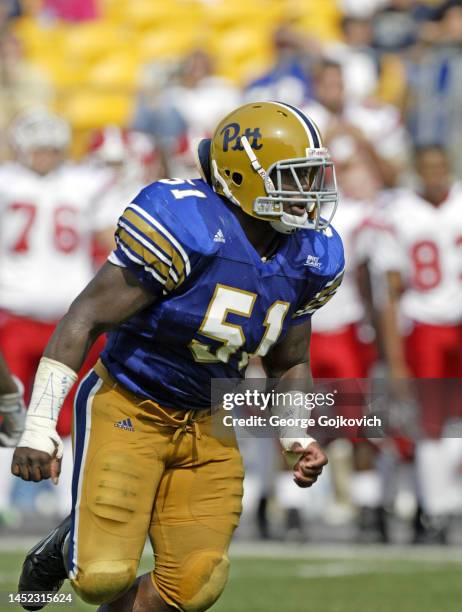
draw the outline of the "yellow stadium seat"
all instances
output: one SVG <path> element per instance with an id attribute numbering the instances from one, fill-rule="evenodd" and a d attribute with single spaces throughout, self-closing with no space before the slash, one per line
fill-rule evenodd
<path id="1" fill-rule="evenodd" d="M 49 27 L 41 27 L 37 21 L 31 18 L 26 17 L 18 20 L 13 25 L 12 30 L 22 43 L 26 55 L 33 58 L 38 56 L 47 55 L 55 55 L 57 50 L 62 45 L 64 38 L 65 30 L 58 25 L 54 25 Z"/>
<path id="2" fill-rule="evenodd" d="M 61 107 L 61 111 L 68 119 L 76 130 L 96 129 L 108 124 L 121 125 L 119 126 L 127 125 L 133 113 L 134 98 L 130 95 L 90 91 L 79 91 L 70 96 L 64 101 Z"/>
<path id="3" fill-rule="evenodd" d="M 140 0 L 132 2 L 126 2 L 124 18 L 125 22 L 133 26 L 138 29 L 143 29 L 157 26 L 160 27 L 181 25 L 182 22 L 191 23 L 192 20 L 196 21 L 195 11 L 188 11 L 186 7 L 174 2 L 154 2 L 151 0 Z"/>
<path id="4" fill-rule="evenodd" d="M 201 21 L 204 8 L 204 3 L 199 0 L 102 0 L 101 5 L 104 18 L 113 22 L 127 24 L 141 30 L 154 26 L 161 26 L 168 24 L 180 23 L 184 20 L 189 23 L 193 21 Z"/>
<path id="5" fill-rule="evenodd" d="M 211 41 L 210 50 L 217 58 L 222 58 L 231 62 L 244 60 L 253 55 L 266 55 L 271 51 L 271 46 L 269 34 L 267 30 L 246 27 L 238 29 L 232 28 L 214 36 Z"/>
<path id="6" fill-rule="evenodd" d="M 381 71 L 380 80 L 377 89 L 376 94 L 383 102 L 393 104 L 402 107 L 406 94 L 406 73 L 403 61 L 397 54 L 383 54 L 381 61 Z"/>
<path id="7" fill-rule="evenodd" d="M 104 20 L 111 20 L 117 22 L 122 22 L 124 18 L 126 4 L 128 0 L 99 0 L 100 8 Z"/>
<path id="8" fill-rule="evenodd" d="M 195 48 L 200 42 L 200 34 L 194 29 L 185 24 L 180 29 L 178 26 L 160 30 L 154 30 L 149 32 L 139 39 L 138 46 L 139 56 L 142 61 L 147 62 L 151 60 L 181 57 Z"/>
<path id="9" fill-rule="evenodd" d="M 83 85 L 86 81 L 86 71 L 85 67 L 71 64 L 58 54 L 53 57 L 45 57 L 37 58 L 36 62 L 49 76 L 52 82 L 58 90 L 78 87 Z"/>
<path id="10" fill-rule="evenodd" d="M 341 14 L 335 0 L 324 0 L 320 2 L 316 0 L 306 0 L 303 2 L 297 2 L 292 5 L 292 13 L 301 28 L 307 32 L 315 36 L 321 40 L 329 40 L 341 38 L 340 25 Z"/>
<path id="11" fill-rule="evenodd" d="M 64 39 L 64 53 L 71 59 L 90 63 L 108 55 L 110 52 L 120 52 L 121 46 L 127 46 L 131 41 L 131 33 L 127 29 L 100 21 L 95 21 L 88 23 L 70 26 Z"/>
<path id="12" fill-rule="evenodd" d="M 226 0 L 219 2 L 213 3 L 208 6 L 204 16 L 206 23 L 215 30 L 229 29 L 235 27 L 259 28 L 264 24 L 275 23 L 281 16 L 281 12 L 277 6 L 261 0 L 253 0 L 253 3 L 246 0 L 234 0 L 230 2 Z"/>
<path id="13" fill-rule="evenodd" d="M 105 88 L 109 89 L 129 92 L 134 90 L 138 84 L 139 70 L 139 63 L 136 58 L 125 52 L 124 54 L 110 55 L 91 67 L 87 72 L 86 79 L 88 85 L 97 88 Z"/>
<path id="14" fill-rule="evenodd" d="M 321 41 L 325 41 L 342 40 L 342 35 L 340 29 L 336 23 L 326 22 L 315 20 L 308 18 L 309 19 L 304 19 L 299 22 L 299 28 L 308 35 L 312 36 Z"/>
<path id="15" fill-rule="evenodd" d="M 248 83 L 255 78 L 259 76 L 269 68 L 271 64 L 271 56 L 259 55 L 261 56 L 252 56 L 243 61 L 237 62 L 236 61 L 230 62 L 220 61 L 217 67 L 217 74 L 231 81 L 238 86 L 242 86 Z"/>
<path id="16" fill-rule="evenodd" d="M 266 29 L 241 28 L 226 30 L 220 34 L 216 33 L 210 43 L 209 48 L 216 60 L 217 72 L 222 76 L 229 78 L 238 84 L 244 83 L 267 67 L 271 60 L 273 51 L 269 34 Z"/>

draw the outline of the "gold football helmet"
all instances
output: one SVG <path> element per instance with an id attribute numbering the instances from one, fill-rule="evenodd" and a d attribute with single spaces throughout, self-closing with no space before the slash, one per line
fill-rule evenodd
<path id="1" fill-rule="evenodd" d="M 215 191 L 242 208 L 244 212 L 256 218 L 270 222 L 275 229 L 284 233 L 290 233 L 301 228 L 325 229 L 330 223 L 335 212 L 338 198 L 335 171 L 327 149 L 323 147 L 319 131 L 315 123 L 296 108 L 284 103 L 274 102 L 257 102 L 244 105 L 227 115 L 218 125 L 210 144 L 209 165 L 209 178 Z M 298 216 L 284 210 L 284 203 L 306 207 L 305 215 Z M 328 203 L 329 219 L 321 218 L 321 207 Z"/>

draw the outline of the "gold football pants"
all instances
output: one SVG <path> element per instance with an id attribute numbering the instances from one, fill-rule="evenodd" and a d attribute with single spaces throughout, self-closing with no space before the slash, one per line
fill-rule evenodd
<path id="1" fill-rule="evenodd" d="M 164 408 L 129 392 L 110 377 L 100 361 L 81 384 L 76 396 L 74 423 L 74 467 L 72 493 L 72 523 L 69 551 L 69 575 L 74 589 L 86 601 L 96 604 L 112 601 L 125 592 L 135 579 L 139 562 L 148 533 L 154 552 L 153 581 L 163 599 L 169 604 L 186 611 L 207 610 L 223 591 L 228 572 L 227 550 L 241 511 L 243 470 L 241 458 L 234 437 L 224 439 L 213 436 L 212 419 L 208 410 L 186 412 Z"/>

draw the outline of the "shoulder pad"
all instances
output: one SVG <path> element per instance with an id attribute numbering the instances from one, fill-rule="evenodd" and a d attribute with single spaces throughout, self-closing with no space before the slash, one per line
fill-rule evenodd
<path id="1" fill-rule="evenodd" d="M 115 236 L 117 248 L 114 252 L 118 261 L 130 268 L 139 280 L 154 291 L 161 290 L 164 294 L 178 288 L 191 274 L 193 270 L 198 270 L 220 247 L 213 241 L 205 221 L 205 215 L 202 209 L 210 206 L 208 187 L 203 181 L 188 182 L 178 179 L 171 179 L 154 183 L 143 189 L 126 209 L 119 219 Z"/>
<path id="2" fill-rule="evenodd" d="M 165 179 L 156 182 L 143 189 L 134 199 L 130 206 L 146 218 L 151 217 L 164 226 L 187 249 L 206 256 L 213 255 L 218 249 L 217 243 L 213 241 L 213 236 L 208 228 L 207 221 L 213 213 L 213 200 L 218 197 L 212 189 L 202 180 Z"/>

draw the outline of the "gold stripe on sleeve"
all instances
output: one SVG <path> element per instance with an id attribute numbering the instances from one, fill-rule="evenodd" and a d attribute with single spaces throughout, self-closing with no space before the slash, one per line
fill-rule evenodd
<path id="1" fill-rule="evenodd" d="M 181 255 L 174 245 L 169 240 L 139 216 L 132 209 L 126 209 L 122 218 L 126 219 L 135 227 L 136 227 L 139 233 L 147 237 L 170 258 L 179 278 L 178 285 L 183 281 L 185 276 L 184 272 L 185 266 L 184 261 Z"/>

